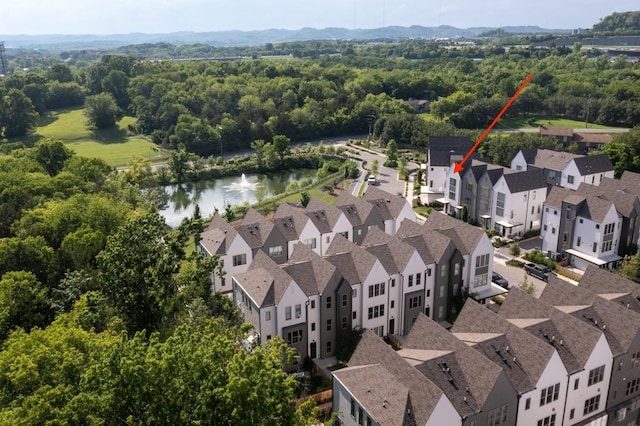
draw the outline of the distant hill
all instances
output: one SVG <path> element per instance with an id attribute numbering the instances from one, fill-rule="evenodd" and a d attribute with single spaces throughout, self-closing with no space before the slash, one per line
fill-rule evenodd
<path id="1" fill-rule="evenodd" d="M 7 48 L 26 48 L 56 50 L 81 49 L 95 49 L 114 48 L 130 44 L 151 43 L 191 44 L 200 43 L 223 47 L 234 46 L 254 46 L 271 43 L 317 40 L 367 40 L 423 38 L 431 39 L 438 38 L 473 38 L 495 29 L 490 27 L 479 27 L 463 29 L 445 25 L 436 27 L 413 26 L 409 27 L 391 26 L 381 28 L 369 29 L 323 28 L 325 29 L 305 28 L 297 30 L 274 29 L 255 31 L 180 32 L 161 34 L 132 33 L 128 34 L 94 35 L 0 35 L 0 41 L 4 41 Z M 564 29 L 548 29 L 532 26 L 510 27 L 500 27 L 504 32 L 512 34 L 544 34 L 548 33 L 561 34 L 571 32 Z"/>
<path id="2" fill-rule="evenodd" d="M 598 23 L 593 26 L 592 32 L 595 34 L 631 35 L 640 35 L 640 11 L 629 11 L 631 12 L 614 13 L 605 17 Z"/>

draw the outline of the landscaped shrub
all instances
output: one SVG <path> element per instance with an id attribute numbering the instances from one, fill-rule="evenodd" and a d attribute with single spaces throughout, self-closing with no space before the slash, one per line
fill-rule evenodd
<path id="1" fill-rule="evenodd" d="M 555 269 L 556 262 L 552 260 L 545 257 L 540 250 L 534 248 L 534 250 L 527 252 L 523 257 L 527 260 L 534 263 L 544 264 L 551 269 Z"/>
<path id="2" fill-rule="evenodd" d="M 525 267 L 524 266 L 524 262 L 521 261 L 516 259 L 510 259 L 505 262 L 506 265 L 509 266 L 521 268 Z"/>
<path id="3" fill-rule="evenodd" d="M 508 242 L 507 240 L 499 237 L 493 241 L 493 246 L 496 247 L 500 247 L 504 246 L 509 243 Z"/>
<path id="4" fill-rule="evenodd" d="M 512 256 L 519 256 L 521 252 L 521 250 L 519 244 L 514 242 L 514 243 L 511 244 L 509 249 Z"/>
<path id="5" fill-rule="evenodd" d="M 531 229 L 523 234 L 522 239 L 526 239 L 541 235 L 540 234 L 540 229 Z"/>

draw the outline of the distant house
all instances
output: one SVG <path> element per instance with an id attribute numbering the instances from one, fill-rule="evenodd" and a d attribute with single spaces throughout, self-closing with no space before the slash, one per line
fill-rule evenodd
<path id="1" fill-rule="evenodd" d="M 406 102 L 417 112 L 428 112 L 430 109 L 430 102 L 427 100 L 423 99 L 409 98 Z"/>
<path id="2" fill-rule="evenodd" d="M 540 126 L 539 133 L 542 136 L 550 136 L 556 138 L 564 149 L 575 143 L 578 147 L 578 153 L 582 154 L 586 154 L 591 151 L 600 150 L 613 139 L 610 134 L 598 133 L 594 133 L 576 132 L 572 129 L 557 128 Z"/>

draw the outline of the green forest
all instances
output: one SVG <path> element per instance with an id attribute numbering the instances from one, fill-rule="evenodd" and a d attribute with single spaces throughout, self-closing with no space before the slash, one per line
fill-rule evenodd
<path id="1" fill-rule="evenodd" d="M 117 173 L 105 160 L 78 155 L 61 141 L 37 135 L 37 126 L 54 121 L 56 113 L 69 108 L 82 108 L 89 129 L 112 129 L 126 116 L 126 134 L 144 138 L 169 153 L 175 181 L 187 179 L 181 172 L 185 163 L 205 164 L 205 158 L 221 165 L 224 153 L 251 152 L 251 167 L 262 170 L 288 166 L 294 160 L 333 173 L 340 170 L 316 159 L 287 160 L 290 143 L 340 136 L 365 136 L 368 132 L 383 145 L 426 147 L 430 135 L 477 135 L 487 126 L 529 73 L 534 77 L 505 116 L 530 121 L 533 117 L 563 118 L 609 126 L 633 128 L 629 133 L 617 135 L 606 147 L 619 175 L 625 170 L 640 171 L 640 124 L 640 65 L 624 56 L 613 57 L 580 48 L 535 47 L 524 39 L 518 47 L 492 42 L 470 46 L 442 46 L 421 39 L 399 43 L 307 42 L 236 49 L 199 46 L 140 45 L 107 52 L 19 52 L 9 57 L 11 74 L 0 80 L 0 424 L 132 424 L 310 424 L 313 420 L 313 404 L 293 405 L 297 390 L 296 379 L 282 372 L 293 356 L 277 338 L 249 354 L 237 344 L 247 330 L 229 299 L 210 292 L 209 275 L 220 270 L 219 260 L 191 250 L 206 223 L 197 217 L 169 230 L 159 214 L 153 192 L 142 190 L 163 179 L 151 176 L 148 163 L 132 157 L 129 169 Z M 557 140 L 532 134 L 490 134 L 479 150 L 498 164 L 506 164 L 521 147 L 555 147 Z M 222 60 L 170 60 L 211 54 L 239 56 Z M 429 112 L 415 110 L 407 101 L 412 98 L 427 101 Z M 228 167 L 236 173 L 249 164 L 238 162 Z"/>

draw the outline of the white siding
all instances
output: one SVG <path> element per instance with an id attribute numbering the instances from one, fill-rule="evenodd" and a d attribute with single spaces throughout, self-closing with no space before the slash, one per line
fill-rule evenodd
<path id="1" fill-rule="evenodd" d="M 452 404 L 446 395 L 442 394 L 432 413 L 425 426 L 436 426 L 449 425 L 453 426 L 462 425 L 462 420 Z"/>
<path id="2" fill-rule="evenodd" d="M 232 286 L 231 277 L 235 275 L 247 271 L 253 259 L 252 256 L 252 250 L 242 237 L 236 234 L 236 238 L 232 242 L 227 253 L 219 258 L 224 262 L 224 268 L 225 273 L 223 286 L 223 280 L 214 273 L 211 274 L 212 287 L 213 291 L 227 293 L 232 291 Z M 242 265 L 233 266 L 233 256 L 244 254 L 246 255 L 246 263 Z"/>
<path id="3" fill-rule="evenodd" d="M 427 173 L 427 184 L 430 192 L 444 193 L 445 187 L 445 178 L 450 167 L 433 166 L 435 167 L 429 166 Z M 430 184 L 433 183 L 433 185 Z"/>
<path id="4" fill-rule="evenodd" d="M 276 317 L 277 319 L 278 335 L 282 338 L 282 328 L 306 322 L 305 302 L 307 301 L 307 296 L 297 284 L 293 281 L 291 281 L 277 306 L 277 313 Z M 297 319 L 295 313 L 295 305 L 301 305 L 301 316 Z M 291 307 L 291 319 L 287 320 L 285 311 L 287 306 Z"/>
<path id="5" fill-rule="evenodd" d="M 493 269 L 494 253 L 494 248 L 490 240 L 486 234 L 483 234 L 481 238 L 473 252 L 470 256 L 465 256 L 465 265 L 463 269 L 463 274 L 464 284 L 467 289 L 472 292 L 480 292 L 490 287 L 491 285 L 491 278 Z M 485 254 L 489 254 L 488 271 L 487 284 L 479 287 L 473 287 L 476 274 L 476 263 L 477 257 Z"/>
<path id="6" fill-rule="evenodd" d="M 549 251 L 556 252 L 558 245 L 558 238 L 561 213 L 559 210 L 549 206 L 543 206 L 541 233 L 542 243 L 541 250 L 546 255 Z"/>
<path id="7" fill-rule="evenodd" d="M 362 310 L 357 314 L 361 316 L 361 327 L 371 329 L 381 326 L 384 327 L 384 336 L 388 331 L 388 313 L 390 289 L 390 276 L 380 262 L 376 260 L 368 276 L 362 284 L 362 289 L 361 293 L 362 301 Z M 377 296 L 369 297 L 369 287 L 376 284 L 383 284 L 385 289 L 384 293 Z M 380 305 L 384 305 L 384 314 L 377 317 L 369 319 L 368 316 L 369 308 L 379 307 Z M 401 284 L 396 280 L 396 288 Z"/>
<path id="8" fill-rule="evenodd" d="M 336 234 L 347 232 L 347 238 L 349 241 L 353 241 L 353 228 L 347 217 L 342 212 L 332 230 L 328 233 L 322 234 L 319 243 L 320 250 L 322 255 L 326 254 L 326 252 L 334 238 Z"/>
<path id="9" fill-rule="evenodd" d="M 511 169 L 518 170 L 526 171 L 527 169 L 527 163 L 521 150 L 516 155 L 512 160 L 510 166 Z"/>

